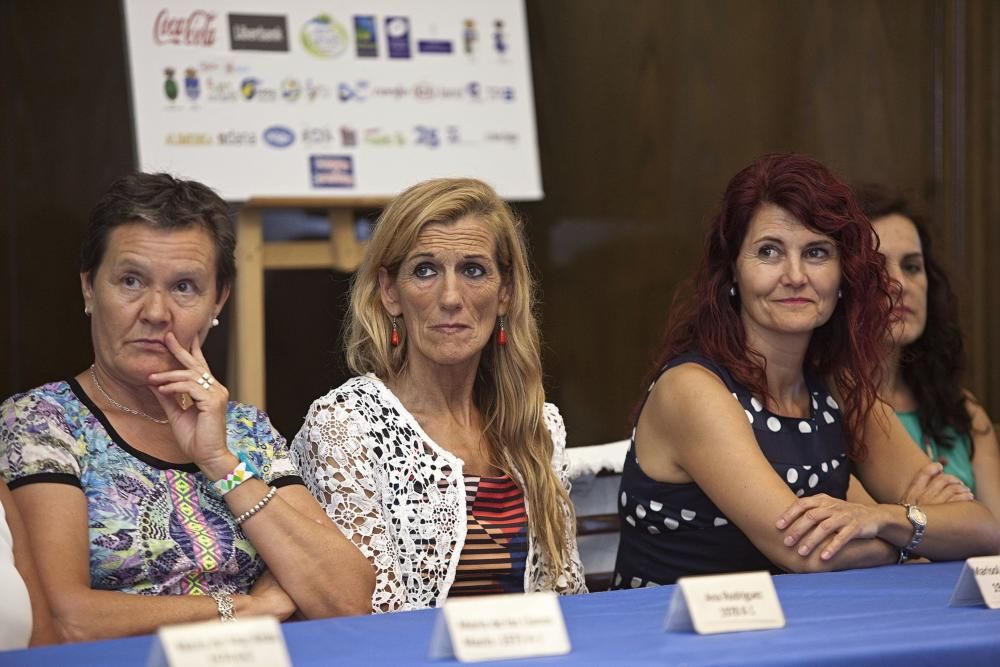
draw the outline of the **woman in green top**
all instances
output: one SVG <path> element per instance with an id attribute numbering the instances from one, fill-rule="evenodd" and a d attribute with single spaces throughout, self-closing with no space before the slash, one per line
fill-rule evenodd
<path id="1" fill-rule="evenodd" d="M 859 200 L 877 232 L 890 277 L 899 284 L 899 298 L 894 307 L 893 344 L 881 390 L 882 397 L 891 404 L 914 440 L 934 460 L 942 464 L 944 474 L 936 484 L 943 487 L 949 474 L 957 478 L 1000 519 L 1000 449 L 992 423 L 982 406 L 961 384 L 964 367 L 962 336 L 959 328 L 957 299 L 943 270 L 933 258 L 929 235 L 921 219 L 912 213 L 904 199 L 876 186 L 859 187 Z"/>

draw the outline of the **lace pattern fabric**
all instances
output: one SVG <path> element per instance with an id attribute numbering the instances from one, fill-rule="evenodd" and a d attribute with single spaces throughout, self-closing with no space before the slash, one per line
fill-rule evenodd
<path id="1" fill-rule="evenodd" d="M 467 529 L 466 493 L 461 460 L 434 443 L 389 389 L 373 375 L 356 377 L 314 402 L 291 448 L 292 459 L 309 488 L 337 526 L 372 563 L 377 578 L 371 606 L 378 612 L 436 607 L 443 602 L 454 580 Z M 586 592 L 573 530 L 564 537 L 569 562 L 554 578 L 555 586 L 546 584 L 552 568 L 531 534 L 525 578 L 525 591 L 553 589 L 564 594 Z M 554 440 L 553 468 L 562 484 L 569 489 L 564 424 L 555 405 L 545 404 L 545 422 Z M 566 507 L 567 525 L 573 526 L 573 515 Z"/>

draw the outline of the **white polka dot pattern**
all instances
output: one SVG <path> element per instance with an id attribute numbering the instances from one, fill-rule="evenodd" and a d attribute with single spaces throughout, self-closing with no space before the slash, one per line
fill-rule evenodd
<path id="1" fill-rule="evenodd" d="M 841 420 L 837 403 L 824 390 L 816 391 L 810 386 L 806 415 L 780 416 L 769 411 L 763 400 L 738 387 L 723 371 L 720 375 L 743 409 L 763 453 L 797 498 L 821 492 L 837 494 L 847 475 L 838 469 L 845 459 L 842 430 L 837 423 Z M 642 483 L 623 487 L 628 489 L 628 498 L 622 495 L 623 508 L 621 515 L 623 523 L 637 525 L 644 530 L 623 532 L 649 547 L 657 542 L 665 546 L 676 542 L 670 534 L 673 530 L 698 544 L 709 539 L 717 546 L 715 540 L 731 540 L 722 530 L 717 538 L 700 538 L 698 532 L 730 526 L 730 522 L 702 491 L 694 485 L 680 485 L 688 488 L 666 488 L 662 491 L 640 475 Z M 652 586 L 651 578 L 661 582 L 662 567 L 683 573 L 685 568 L 663 563 L 656 569 L 643 570 L 641 550 L 635 553 L 636 560 L 619 561 L 622 567 L 620 587 Z M 814 378 L 807 378 L 811 385 Z M 732 539 L 740 539 L 737 533 Z"/>

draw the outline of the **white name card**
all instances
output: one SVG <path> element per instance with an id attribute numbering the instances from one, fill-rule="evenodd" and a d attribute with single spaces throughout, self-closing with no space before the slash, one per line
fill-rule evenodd
<path id="1" fill-rule="evenodd" d="M 208 667 L 291 667 L 291 663 L 278 621 L 272 617 L 251 617 L 232 623 L 213 621 L 165 626 L 158 631 L 157 638 L 147 662 L 147 667 L 189 667 L 194 665 Z"/>
<path id="2" fill-rule="evenodd" d="M 991 609 L 1000 608 L 1000 556 L 971 557 L 966 560 L 948 606 L 968 606 L 984 604 Z"/>
<path id="3" fill-rule="evenodd" d="M 784 627 L 785 619 L 770 574 L 765 571 L 709 576 L 686 577 L 678 579 L 665 621 L 665 630 L 688 631 L 693 628 L 698 634 L 706 634 L 779 628 Z"/>
<path id="4" fill-rule="evenodd" d="M 570 644 L 557 594 L 549 592 L 524 594 L 494 595 L 458 599 L 446 601 L 437 618 L 431 641 L 429 657 L 433 659 L 456 658 L 462 662 L 533 657 L 566 654 L 570 652 Z"/>

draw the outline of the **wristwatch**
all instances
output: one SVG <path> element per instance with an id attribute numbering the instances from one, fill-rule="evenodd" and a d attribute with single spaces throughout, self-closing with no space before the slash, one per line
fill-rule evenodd
<path id="1" fill-rule="evenodd" d="M 927 522 L 927 518 L 925 514 L 918 506 L 905 503 L 899 503 L 906 509 L 906 516 L 913 528 L 913 534 L 911 539 L 908 544 L 899 551 L 899 558 L 898 563 L 903 563 L 909 558 L 920 542 L 926 529 Z"/>

